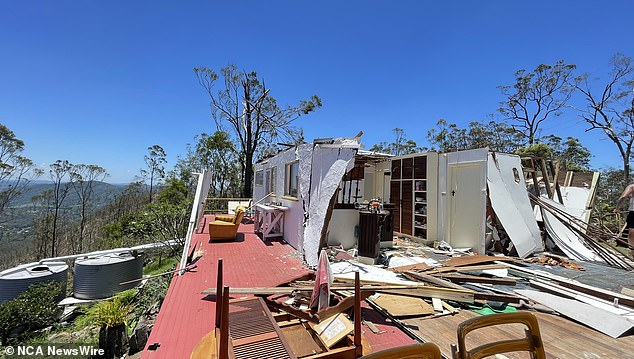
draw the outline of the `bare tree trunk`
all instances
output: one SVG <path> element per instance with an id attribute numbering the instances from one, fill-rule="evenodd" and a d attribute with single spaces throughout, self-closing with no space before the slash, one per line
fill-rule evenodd
<path id="1" fill-rule="evenodd" d="M 252 184 L 253 162 L 253 153 L 246 153 L 245 164 L 244 184 L 243 191 L 243 198 L 250 198 L 252 195 Z"/>

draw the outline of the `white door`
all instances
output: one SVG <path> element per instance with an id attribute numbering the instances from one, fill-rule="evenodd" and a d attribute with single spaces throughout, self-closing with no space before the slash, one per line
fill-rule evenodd
<path id="1" fill-rule="evenodd" d="M 486 200 L 486 181 L 485 162 L 479 161 L 475 162 L 449 164 L 448 175 L 446 221 L 446 237 L 449 244 L 454 248 L 471 248 L 475 253 L 484 254 L 484 232 Z"/>

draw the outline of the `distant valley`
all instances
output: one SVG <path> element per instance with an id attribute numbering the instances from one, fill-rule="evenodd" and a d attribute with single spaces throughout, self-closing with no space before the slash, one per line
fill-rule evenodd
<path id="1" fill-rule="evenodd" d="M 33 198 L 53 189 L 53 184 L 49 182 L 36 182 L 27 186 L 23 192 L 0 216 L 0 253 L 4 253 L 24 250 L 32 246 L 34 239 L 34 225 L 38 217 L 45 209 L 42 203 L 34 202 Z M 93 195 L 90 207 L 92 211 L 110 203 L 127 188 L 127 184 L 111 184 L 103 182 L 95 182 Z M 76 192 L 71 189 L 61 209 L 62 213 L 71 220 L 79 219 L 78 209 L 81 203 Z M 4 263 L 0 263 L 0 268 L 6 267 Z"/>

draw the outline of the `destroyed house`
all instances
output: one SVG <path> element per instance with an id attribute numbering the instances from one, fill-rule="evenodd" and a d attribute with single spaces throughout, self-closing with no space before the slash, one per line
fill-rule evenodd
<path id="1" fill-rule="evenodd" d="M 202 215 L 206 183 L 201 175 L 191 221 L 180 272 L 174 277 L 142 357 L 147 358 L 197 357 L 242 358 L 357 358 L 385 350 L 404 353 L 413 342 L 429 342 L 426 349 L 437 347 L 444 357 L 462 358 L 465 324 L 488 321 L 488 314 L 505 311 L 521 313 L 500 315 L 517 321 L 510 327 L 494 328 L 471 339 L 473 345 L 490 349 L 488 342 L 510 343 L 558 358 L 626 358 L 634 341 L 634 298 L 632 294 L 634 263 L 622 257 L 617 265 L 583 230 L 587 227 L 567 219 L 587 220 L 597 182 L 594 174 L 563 178 L 521 163 L 520 157 L 481 149 L 449 153 L 429 152 L 398 156 L 363 151 L 357 138 L 323 139 L 293 147 L 255 164 L 254 195 L 245 221 L 236 213 L 230 225 L 238 231 L 230 239 L 214 238 L 211 228 L 221 215 Z M 547 253 L 526 260 L 505 255 L 483 256 L 498 243 L 510 244 L 521 258 L 543 250 L 538 220 L 550 239 L 547 250 L 555 246 L 574 255 L 583 255 L 583 246 L 596 258 L 573 260 Z M 532 318 L 526 337 L 517 342 L 511 330 L 526 318 Z M 187 258 L 197 252 L 201 257 L 192 265 Z M 504 352 L 506 358 L 526 357 Z M 379 254 L 383 257 L 380 265 L 374 265 Z M 312 298 L 320 298 L 315 308 Z"/>
<path id="2" fill-rule="evenodd" d="M 362 244 L 358 239 L 371 229 L 366 225 L 364 215 L 369 203 L 376 200 L 390 216 L 389 225 L 394 233 L 437 242 L 444 242 L 455 248 L 470 248 L 474 253 L 485 254 L 487 247 L 486 238 L 493 239 L 491 222 L 495 211 L 495 220 L 501 223 L 519 256 L 525 257 L 544 248 L 529 200 L 519 156 L 492 152 L 482 149 L 439 154 L 434 152 L 412 154 L 397 157 L 360 150 L 358 142 L 350 139 L 320 140 L 288 149 L 255 165 L 253 198 L 260 222 L 265 228 L 265 236 L 278 236 L 303 253 L 309 265 L 316 266 L 318 249 L 326 245 L 340 245 L 346 250 Z"/>

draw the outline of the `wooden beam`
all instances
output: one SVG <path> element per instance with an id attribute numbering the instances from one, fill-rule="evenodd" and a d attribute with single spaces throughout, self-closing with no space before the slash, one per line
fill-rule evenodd
<path id="1" fill-rule="evenodd" d="M 550 180 L 547 169 L 546 164 L 544 159 L 542 157 L 539 162 L 540 167 L 542 174 L 542 179 L 543 179 L 548 196 L 549 199 L 553 199 L 554 196 L 552 190 L 550 186 Z"/>
<path id="2" fill-rule="evenodd" d="M 299 309 L 289 305 L 271 300 L 267 298 L 263 298 L 266 304 L 270 306 L 278 309 L 288 313 L 298 318 L 302 319 L 316 323 L 319 323 L 319 318 L 308 312 L 305 312 Z"/>
<path id="3" fill-rule="evenodd" d="M 477 300 L 481 300 L 501 302 L 510 303 L 520 303 L 521 297 L 511 294 L 505 294 L 489 293 L 474 291 L 474 298 Z"/>
<path id="4" fill-rule="evenodd" d="M 551 171 L 554 175 L 553 181 L 555 190 L 558 196 L 558 200 L 562 205 L 563 203 L 563 198 L 560 187 L 558 183 L 558 179 L 560 171 L 560 165 L 558 161 L 557 160 L 556 165 L 553 166 L 553 162 L 551 159 L 548 163 Z"/>
<path id="5" fill-rule="evenodd" d="M 401 289 L 379 290 L 376 292 L 411 296 L 425 298 L 432 298 L 434 297 L 446 300 L 451 300 L 460 302 L 473 303 L 474 301 L 474 292 L 469 290 L 461 290 L 445 288 L 434 287 L 428 286 L 430 287 L 423 287 L 412 289 Z"/>
<path id="6" fill-rule="evenodd" d="M 361 297 L 360 276 L 358 270 L 355 273 L 355 282 L 354 305 L 354 337 L 355 357 L 362 357 L 361 330 Z"/>
<path id="7" fill-rule="evenodd" d="M 426 274 L 408 271 L 402 274 L 409 278 L 416 280 L 423 281 L 429 283 L 434 284 L 441 287 L 462 290 L 466 290 L 466 289 L 458 285 L 448 281 Z"/>
<path id="8" fill-rule="evenodd" d="M 229 286 L 224 286 L 222 297 L 222 312 L 221 316 L 222 316 L 221 322 L 218 355 L 218 359 L 229 359 Z"/>
<path id="9" fill-rule="evenodd" d="M 223 259 L 219 257 L 217 265 L 217 288 L 215 293 L 222 293 L 223 283 Z M 221 319 L 222 311 L 219 309 L 223 307 L 217 305 L 221 302 L 222 296 L 216 295 L 216 300 L 215 323 L 215 328 L 220 328 Z"/>
<path id="10" fill-rule="evenodd" d="M 317 312 L 316 314 L 320 320 L 323 319 L 328 318 L 336 314 L 344 311 L 354 306 L 355 304 L 355 297 L 351 296 L 343 299 L 335 306 L 329 307 Z M 360 300 L 362 301 L 366 299 L 375 292 L 373 291 L 365 290 L 360 293 Z"/>
<path id="11" fill-rule="evenodd" d="M 314 289 L 311 287 L 252 287 L 248 288 L 230 288 L 232 294 L 252 294 L 258 296 L 267 296 L 277 294 L 289 294 L 293 292 L 310 292 Z M 397 289 L 417 289 L 419 288 L 424 289 L 428 287 L 422 285 L 365 285 L 361 287 L 361 291 L 371 291 Z M 331 286 L 331 291 L 346 290 L 355 290 L 354 286 L 342 285 Z M 216 288 L 209 288 L 202 291 L 202 294 L 212 295 L 216 294 Z"/>
<path id="12" fill-rule="evenodd" d="M 441 278 L 447 279 L 453 282 L 466 283 L 464 282 L 475 283 L 483 283 L 501 285 L 515 286 L 518 282 L 512 278 L 504 278 L 486 277 L 470 275 L 460 274 L 441 274 Z"/>

